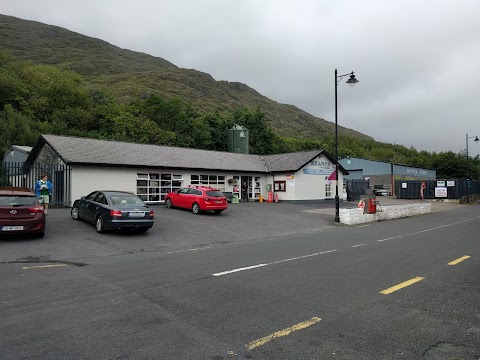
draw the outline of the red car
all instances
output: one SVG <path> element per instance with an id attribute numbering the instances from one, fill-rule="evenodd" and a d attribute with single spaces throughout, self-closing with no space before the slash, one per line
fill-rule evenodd
<path id="1" fill-rule="evenodd" d="M 182 188 L 174 192 L 168 193 L 165 198 L 165 204 L 167 208 L 177 207 L 182 208 L 191 209 L 194 214 L 198 214 L 202 211 L 213 211 L 217 214 L 219 214 L 227 208 L 227 200 L 223 193 L 218 189 L 207 187 L 188 187 L 186 188 Z"/>
<path id="2" fill-rule="evenodd" d="M 44 236 L 45 230 L 45 219 L 44 208 L 40 205 L 36 196 L 30 189 L 15 187 L 0 187 L 0 235 L 32 234 L 40 238 Z"/>

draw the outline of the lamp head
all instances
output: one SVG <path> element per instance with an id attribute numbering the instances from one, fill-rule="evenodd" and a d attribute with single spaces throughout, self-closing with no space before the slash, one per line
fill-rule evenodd
<path id="1" fill-rule="evenodd" d="M 354 87 L 356 83 L 360 82 L 355 78 L 354 72 L 352 72 L 349 79 L 348 79 L 346 83 L 350 85 L 352 87 Z"/>
<path id="2" fill-rule="evenodd" d="M 480 141 L 477 135 L 474 140 L 475 142 L 479 142 Z"/>

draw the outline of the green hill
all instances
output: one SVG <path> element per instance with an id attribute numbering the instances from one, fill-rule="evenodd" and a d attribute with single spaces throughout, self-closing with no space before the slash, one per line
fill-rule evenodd
<path id="1" fill-rule="evenodd" d="M 37 63 L 57 66 L 73 70 L 83 76 L 85 86 L 108 92 L 118 100 L 125 103 L 136 98 L 146 98 L 153 94 L 168 100 L 177 97 L 184 99 L 201 111 L 215 111 L 224 112 L 243 107 L 261 107 L 266 113 L 266 119 L 276 134 L 294 138 L 310 138 L 316 140 L 332 139 L 334 132 L 334 123 L 315 117 L 291 105 L 281 104 L 269 99 L 246 85 L 238 82 L 216 81 L 211 75 L 194 70 L 180 68 L 164 59 L 146 54 L 119 48 L 104 41 L 86 36 L 58 27 L 8 16 L 0 15 L 0 49 L 8 51 L 17 59 L 30 61 Z M 340 134 L 363 140 L 373 140 L 372 138 L 351 129 L 339 127 Z"/>

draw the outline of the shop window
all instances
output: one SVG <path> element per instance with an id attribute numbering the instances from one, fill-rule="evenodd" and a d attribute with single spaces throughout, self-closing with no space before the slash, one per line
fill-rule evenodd
<path id="1" fill-rule="evenodd" d="M 179 174 L 139 173 L 137 176 L 137 194 L 145 203 L 152 203 L 164 201 L 165 195 L 182 187 L 183 175 Z"/>
<path id="2" fill-rule="evenodd" d="M 223 175 L 204 175 L 201 174 L 197 175 L 191 175 L 191 185 L 196 186 L 203 186 L 215 188 L 219 189 L 221 191 L 225 191 L 225 176 Z"/>
<path id="3" fill-rule="evenodd" d="M 325 184 L 325 197 L 328 198 L 332 198 L 332 188 L 331 181 L 328 180 L 328 177 L 326 177 Z"/>
<path id="4" fill-rule="evenodd" d="M 286 190 L 286 181 L 274 181 L 274 191 L 277 192 L 285 192 Z"/>

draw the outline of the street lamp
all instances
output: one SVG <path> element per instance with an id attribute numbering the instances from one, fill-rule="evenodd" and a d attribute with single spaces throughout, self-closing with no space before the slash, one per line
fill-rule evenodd
<path id="1" fill-rule="evenodd" d="M 335 222 L 340 222 L 339 209 L 339 205 L 338 184 L 339 180 L 338 173 L 338 129 L 337 108 L 337 87 L 340 80 L 346 76 L 350 76 L 346 83 L 353 87 L 359 82 L 355 77 L 355 73 L 353 72 L 341 75 L 338 75 L 337 70 L 335 68 L 335 154 L 336 164 L 335 168 L 336 182 L 335 205 Z"/>
<path id="2" fill-rule="evenodd" d="M 467 133 L 466 136 L 466 151 L 467 177 L 466 181 L 467 191 L 467 204 L 469 201 L 469 164 L 468 145 L 468 140 L 474 138 L 474 141 L 478 143 L 480 141 L 478 137 L 479 136 L 471 136 L 469 137 Z"/>

